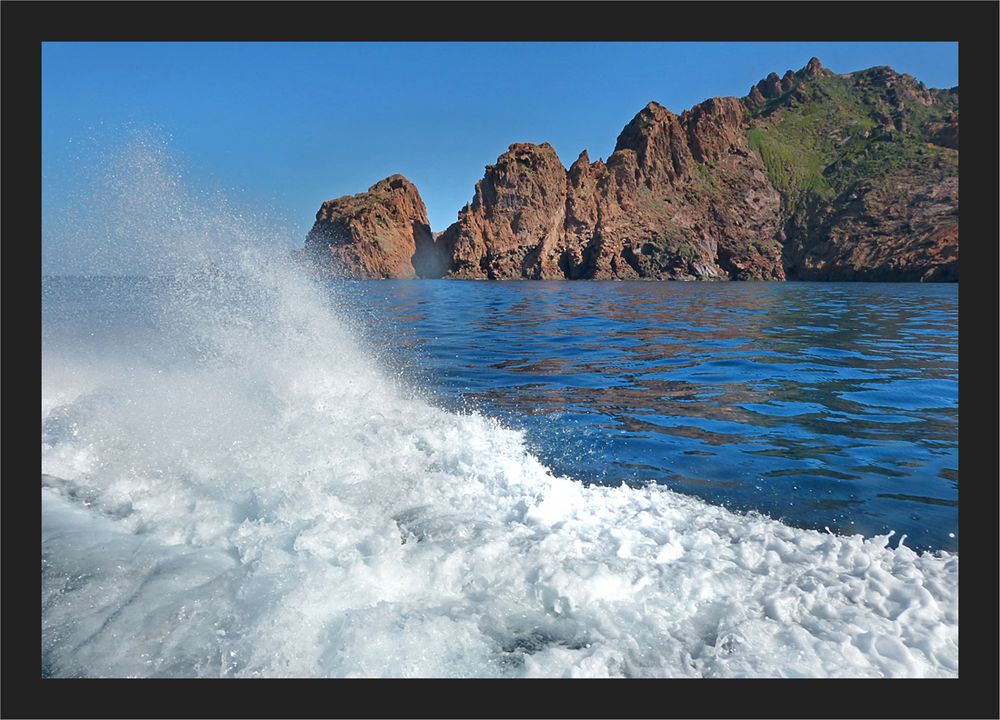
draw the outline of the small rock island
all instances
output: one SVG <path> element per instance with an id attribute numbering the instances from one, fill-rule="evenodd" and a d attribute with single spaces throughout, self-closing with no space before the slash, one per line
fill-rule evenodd
<path id="1" fill-rule="evenodd" d="M 929 89 L 912 77 L 882 66 L 844 75 L 833 74 L 814 57 L 803 69 L 765 77 L 743 98 L 711 98 L 678 115 L 651 101 L 620 132 L 613 154 L 594 163 L 584 150 L 567 171 L 550 144 L 515 143 L 486 170 L 456 222 L 441 233 L 432 233 L 418 188 L 400 174 L 384 179 L 362 193 L 324 202 L 306 239 L 305 254 L 324 274 L 352 278 L 767 280 L 958 281 L 958 89 Z"/>

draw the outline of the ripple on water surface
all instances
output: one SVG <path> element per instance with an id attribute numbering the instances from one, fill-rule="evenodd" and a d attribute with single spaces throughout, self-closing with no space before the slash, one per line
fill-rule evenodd
<path id="1" fill-rule="evenodd" d="M 897 529 L 913 546 L 957 550 L 957 285 L 839 283 L 737 283 L 717 284 L 600 282 L 574 283 L 424 281 L 352 284 L 352 291 L 364 295 L 373 332 L 408 349 L 410 361 L 445 399 L 502 415 L 505 421 L 526 429 L 534 450 L 558 471 L 602 484 L 660 482 L 736 509 L 756 509 L 799 525 L 871 534 Z"/>

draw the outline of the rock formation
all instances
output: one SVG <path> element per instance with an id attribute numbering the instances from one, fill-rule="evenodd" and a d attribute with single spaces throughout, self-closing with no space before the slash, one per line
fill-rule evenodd
<path id="1" fill-rule="evenodd" d="M 306 239 L 306 254 L 318 265 L 333 276 L 355 278 L 414 278 L 421 274 L 441 273 L 434 265 L 435 257 L 434 243 L 424 204 L 415 186 L 402 175 L 394 175 L 375 184 L 365 192 L 324 202 L 316 216 L 316 220 Z"/>
<path id="2" fill-rule="evenodd" d="M 912 77 L 883 66 L 847 75 L 821 74 L 817 80 L 801 81 L 788 96 L 778 98 L 754 116 L 751 136 L 769 168 L 773 184 L 782 190 L 784 209 L 783 265 L 787 279 L 956 281 L 958 277 L 958 88 L 930 91 Z"/>
<path id="3" fill-rule="evenodd" d="M 325 203 L 306 244 L 352 277 L 436 277 L 501 279 L 649 278 L 654 279 L 830 279 L 957 280 L 958 274 L 958 88 L 931 91 L 911 77 L 883 67 L 837 76 L 813 58 L 804 68 L 760 80 L 745 98 L 712 98 L 678 115 L 652 101 L 623 129 L 607 162 L 591 162 L 585 150 L 566 171 L 550 144 L 515 143 L 489 167 L 453 226 L 432 237 L 417 190 L 400 175 L 383 181 L 364 194 Z"/>
<path id="4" fill-rule="evenodd" d="M 451 260 L 450 276 L 466 278 L 535 278 L 546 279 L 563 276 L 555 264 L 563 249 L 561 243 L 567 200 L 567 173 L 550 144 L 515 144 L 492 165 L 487 166 L 484 178 L 477 183 L 472 202 L 460 211 L 459 220 L 437 240 Z"/>
<path id="5" fill-rule="evenodd" d="M 614 153 L 604 162 L 591 163 L 585 151 L 566 172 L 551 145 L 515 144 L 487 169 L 471 203 L 460 211 L 458 220 L 437 241 L 452 262 L 449 276 L 488 279 L 675 278 L 781 277 L 781 250 L 776 238 L 779 232 L 780 194 L 769 184 L 762 161 L 749 150 L 744 130 L 747 111 L 736 98 L 718 98 L 707 101 L 678 117 L 657 103 L 649 103 L 621 132 Z"/>

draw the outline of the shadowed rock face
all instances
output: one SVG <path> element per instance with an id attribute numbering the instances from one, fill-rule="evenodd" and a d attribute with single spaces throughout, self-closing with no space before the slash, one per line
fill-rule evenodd
<path id="1" fill-rule="evenodd" d="M 324 202 L 317 214 L 315 223 L 306 240 L 306 251 L 310 258 L 328 273 L 337 277 L 362 278 L 412 278 L 425 275 L 443 274 L 445 267 L 437 261 L 425 206 L 415 186 L 402 175 L 394 175 L 375 184 L 365 192 Z"/>
<path id="2" fill-rule="evenodd" d="M 888 185 L 871 182 L 858 183 L 846 201 L 816 209 L 808 227 L 797 231 L 809 234 L 801 247 L 791 241 L 784 250 L 790 278 L 806 280 L 945 281 L 958 281 L 958 177 L 951 177 L 928 185 L 924 178 L 904 173 L 894 173 Z"/>
<path id="3" fill-rule="evenodd" d="M 364 194 L 325 203 L 306 244 L 352 277 L 438 277 L 500 279 L 650 278 L 655 279 L 825 279 L 958 280 L 958 88 L 930 91 L 912 77 L 881 67 L 847 75 L 834 75 L 814 57 L 803 69 L 761 79 L 745 98 L 712 98 L 678 115 L 652 101 L 625 126 L 608 161 L 591 162 L 585 150 L 566 171 L 550 144 L 515 143 L 486 170 L 471 201 L 445 231 L 432 237 L 417 190 L 401 176 L 386 179 Z"/>

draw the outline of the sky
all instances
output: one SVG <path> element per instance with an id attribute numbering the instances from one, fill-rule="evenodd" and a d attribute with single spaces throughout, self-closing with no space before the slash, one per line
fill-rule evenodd
<path id="1" fill-rule="evenodd" d="M 567 167 L 586 148 L 592 160 L 608 157 L 623 126 L 651 99 L 678 113 L 711 96 L 742 95 L 769 73 L 801 68 L 815 55 L 833 72 L 846 73 L 882 64 L 913 75 L 931 88 L 958 85 L 958 43 L 232 43 L 43 43 L 42 51 L 43 272 L 63 274 L 87 273 L 79 238 L 63 233 L 53 219 L 65 215 L 84 176 L 129 133 L 148 132 L 165 139 L 188 184 L 228 193 L 235 202 L 262 209 L 280 221 L 290 237 L 304 240 L 322 201 L 361 191 L 395 172 L 415 182 L 426 205 L 433 231 L 443 230 L 470 199 L 483 170 L 514 142 L 549 142 Z"/>

